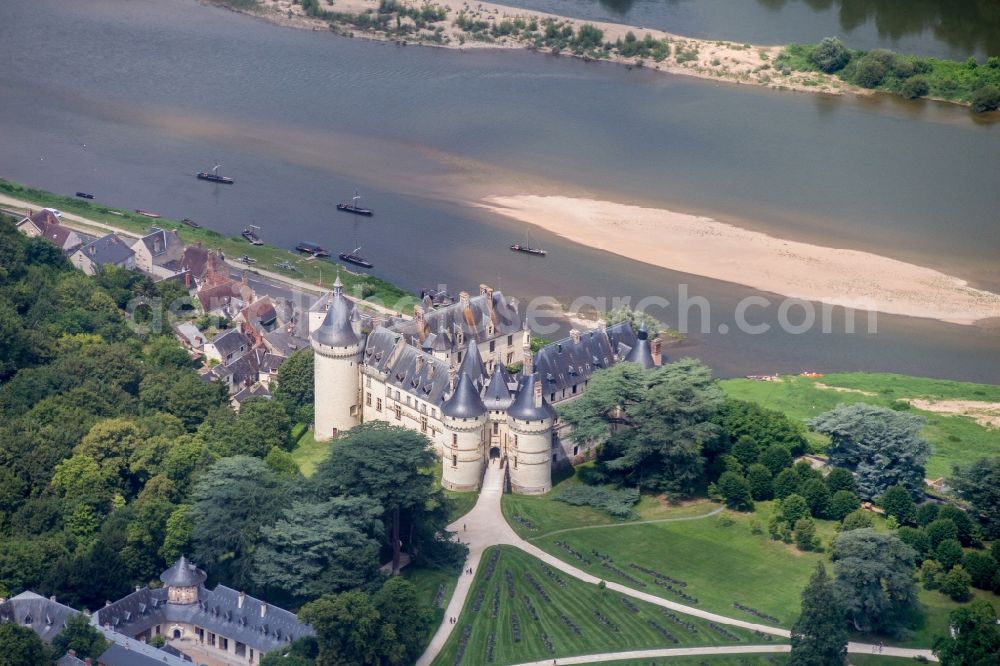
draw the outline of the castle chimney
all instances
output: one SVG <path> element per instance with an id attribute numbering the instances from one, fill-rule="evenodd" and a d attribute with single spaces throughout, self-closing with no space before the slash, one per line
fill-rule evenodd
<path id="1" fill-rule="evenodd" d="M 662 365 L 662 340 L 658 334 L 653 340 L 652 345 L 651 354 L 656 365 Z"/>
<path id="2" fill-rule="evenodd" d="M 575 329 L 571 329 L 570 336 L 574 344 L 579 344 L 581 340 L 581 334 L 579 330 Z"/>
<path id="3" fill-rule="evenodd" d="M 262 602 L 260 608 L 260 617 L 262 618 L 266 617 L 268 606 L 266 602 Z"/>
<path id="4" fill-rule="evenodd" d="M 542 387 L 540 381 L 536 381 L 534 384 L 534 404 L 535 408 L 541 408 L 542 404 Z"/>
<path id="5" fill-rule="evenodd" d="M 456 377 L 458 368 L 454 365 L 451 365 L 448 370 L 449 380 L 449 392 L 454 393 L 456 386 Z"/>
<path id="6" fill-rule="evenodd" d="M 467 309 L 470 305 L 470 294 L 466 291 L 462 291 L 459 295 L 461 305 L 462 305 L 463 309 Z"/>
<path id="7" fill-rule="evenodd" d="M 241 591 L 238 596 L 238 608 L 242 610 L 245 600 L 245 592 Z"/>
<path id="8" fill-rule="evenodd" d="M 533 356 L 530 350 L 525 351 L 523 358 L 522 373 L 526 375 L 533 373 Z"/>
<path id="9" fill-rule="evenodd" d="M 421 371 L 424 365 L 425 360 L 422 355 L 417 355 L 416 360 L 416 371 L 419 372 Z"/>
<path id="10" fill-rule="evenodd" d="M 55 595 L 51 595 L 49 598 L 50 601 L 54 603 L 57 601 Z M 136 587 L 137 591 L 139 590 L 138 586 Z"/>

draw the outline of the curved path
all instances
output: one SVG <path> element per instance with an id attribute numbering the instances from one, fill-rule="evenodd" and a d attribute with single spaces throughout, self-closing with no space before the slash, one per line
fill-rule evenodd
<path id="1" fill-rule="evenodd" d="M 693 521 L 708 518 L 718 514 L 724 510 L 724 507 L 719 507 L 705 514 L 692 516 L 624 522 L 598 525 L 589 525 L 577 527 L 559 529 L 539 535 L 529 537 L 526 541 L 532 541 L 564 533 L 586 530 L 612 528 L 628 527 L 640 525 L 678 522 Z"/>
<path id="2" fill-rule="evenodd" d="M 470 592 L 484 551 L 494 545 L 507 545 L 516 547 L 562 572 L 588 583 L 598 584 L 602 579 L 575 567 L 529 543 L 517 535 L 504 519 L 501 509 L 501 499 L 503 492 L 503 471 L 495 460 L 486 470 L 479 499 L 471 511 L 454 522 L 448 529 L 463 543 L 469 547 L 469 556 L 445 612 L 445 618 L 415 666 L 431 666 L 457 625 L 448 620 L 459 617 Z M 786 638 L 790 637 L 789 630 L 728 617 L 678 603 L 610 581 L 604 581 L 607 588 L 646 602 L 714 622 Z M 564 664 L 581 664 L 627 658 L 630 653 L 623 652 L 581 657 L 566 657 L 559 660 Z M 930 650 L 915 650 L 885 647 L 882 654 L 890 656 L 916 657 L 921 656 L 936 662 Z M 872 653 L 874 648 L 871 644 L 849 643 L 849 652 Z M 781 646 L 727 646 L 732 647 L 757 647 L 759 651 L 772 651 Z M 722 650 L 727 647 L 699 649 Z M 707 654 L 724 654 L 724 652 L 708 652 Z M 552 663 L 546 660 L 537 664 Z M 471 567 L 472 573 L 466 573 Z"/>

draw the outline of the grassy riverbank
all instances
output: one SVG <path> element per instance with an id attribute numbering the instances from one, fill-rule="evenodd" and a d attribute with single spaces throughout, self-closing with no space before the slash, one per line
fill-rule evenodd
<path id="1" fill-rule="evenodd" d="M 787 46 L 775 61 L 775 67 L 782 71 L 816 72 L 835 75 L 845 82 L 862 88 L 897 94 L 910 99 L 925 97 L 968 105 L 976 112 L 995 111 L 1000 103 L 1000 57 L 991 57 L 984 63 L 978 63 L 973 57 L 963 62 L 935 58 L 904 55 L 885 49 L 866 51 L 848 49 L 835 39 L 828 39 L 819 44 L 795 44 Z"/>
<path id="2" fill-rule="evenodd" d="M 0 194 L 35 204 L 36 208 L 49 207 L 84 218 L 84 222 L 73 225 L 87 227 L 86 220 L 98 222 L 131 235 L 143 235 L 152 225 L 167 230 L 176 230 L 185 243 L 191 245 L 199 243 L 208 248 L 221 249 L 230 261 L 245 255 L 257 261 L 248 269 L 251 273 L 257 268 L 316 286 L 312 290 L 320 292 L 332 283 L 337 269 L 333 262 L 306 258 L 290 250 L 267 245 L 253 247 L 240 237 L 227 237 L 208 228 L 193 228 L 178 221 L 166 218 L 151 219 L 135 212 L 75 197 L 62 195 L 0 179 Z M 409 312 L 416 301 L 415 296 L 380 278 L 349 271 L 345 266 L 341 266 L 341 277 L 347 294 L 378 303 L 397 311 Z M 296 270 L 281 269 L 275 265 L 282 262 L 289 262 Z M 107 233 L 105 228 L 88 226 L 96 234 Z"/>

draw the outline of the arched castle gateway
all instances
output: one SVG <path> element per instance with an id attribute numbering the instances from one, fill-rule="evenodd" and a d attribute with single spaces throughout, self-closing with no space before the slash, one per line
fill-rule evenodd
<path id="1" fill-rule="evenodd" d="M 442 486 L 459 491 L 477 491 L 487 463 L 506 464 L 513 493 L 540 494 L 551 489 L 551 466 L 571 462 L 585 453 L 562 437 L 553 405 L 583 395 L 592 373 L 622 361 L 637 362 L 648 368 L 660 363 L 659 347 L 648 339 L 644 327 L 635 332 L 627 322 L 583 332 L 573 330 L 568 338 L 549 344 L 532 356 L 529 333 L 523 326 L 515 301 L 483 284 L 477 297 L 461 292 L 458 302 L 434 309 L 429 299 L 415 309 L 413 319 L 374 320 L 362 316 L 343 292 L 339 275 L 332 291 L 319 300 L 310 311 L 310 336 L 315 355 L 315 439 L 324 442 L 365 421 L 378 420 L 424 433 L 432 442 L 442 462 Z M 522 370 L 512 377 L 505 367 L 520 365 Z"/>

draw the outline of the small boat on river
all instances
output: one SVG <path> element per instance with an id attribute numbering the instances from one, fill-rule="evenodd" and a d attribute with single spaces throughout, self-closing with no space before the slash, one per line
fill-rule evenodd
<path id="1" fill-rule="evenodd" d="M 337 209 L 341 211 L 364 216 L 373 216 L 373 210 L 359 206 L 360 196 L 356 191 L 354 196 L 352 198 L 352 203 L 337 203 Z"/>
<path id="2" fill-rule="evenodd" d="M 547 255 L 547 251 L 543 249 L 535 248 L 519 244 L 514 244 L 510 246 L 510 250 L 543 257 Z"/>
<path id="3" fill-rule="evenodd" d="M 295 249 L 300 252 L 311 255 L 318 258 L 328 257 L 330 256 L 330 252 L 318 245 L 314 243 L 303 241 L 298 244 Z"/>
<path id="4" fill-rule="evenodd" d="M 200 172 L 195 176 L 199 179 L 222 184 L 232 184 L 235 182 L 232 178 L 220 175 L 218 171 L 221 165 L 217 163 L 210 172 Z"/>
<path id="5" fill-rule="evenodd" d="M 264 244 L 258 234 L 260 230 L 260 226 L 250 225 L 241 232 L 241 235 L 252 245 L 259 246 Z"/>
<path id="6" fill-rule="evenodd" d="M 374 265 L 358 253 L 361 248 L 359 247 L 348 253 L 340 253 L 339 258 L 344 261 L 351 264 L 366 268 L 372 268 Z"/>

